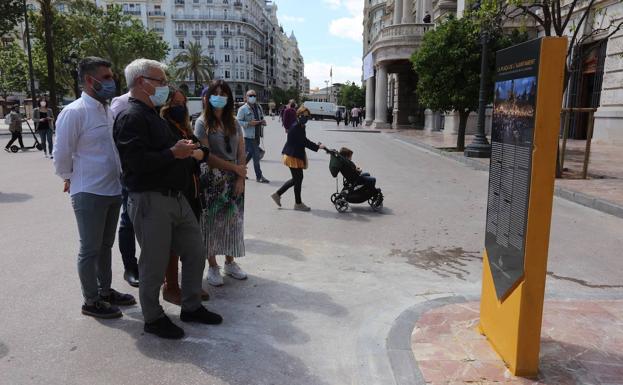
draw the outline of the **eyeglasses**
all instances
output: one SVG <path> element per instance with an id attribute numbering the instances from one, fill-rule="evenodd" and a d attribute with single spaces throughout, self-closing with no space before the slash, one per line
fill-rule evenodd
<path id="1" fill-rule="evenodd" d="M 256 97 L 256 95 L 255 94 L 252 94 L 248 95 L 248 97 Z"/>
<path id="2" fill-rule="evenodd" d="M 157 81 L 160 85 L 165 86 L 169 85 L 168 84 L 168 81 L 164 78 L 154 78 L 146 76 L 141 76 L 145 79 L 151 80 L 153 81 Z"/>

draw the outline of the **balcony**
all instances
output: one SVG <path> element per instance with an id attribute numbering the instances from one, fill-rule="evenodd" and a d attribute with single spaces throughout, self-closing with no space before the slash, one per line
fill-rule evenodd
<path id="1" fill-rule="evenodd" d="M 234 1 L 234 3 L 233 4 L 235 8 L 242 8 L 242 2 L 240 1 Z"/>
<path id="2" fill-rule="evenodd" d="M 149 11 L 148 14 L 149 17 L 160 18 L 164 18 L 165 16 L 165 12 L 160 10 L 155 10 L 153 11 Z"/>
<path id="3" fill-rule="evenodd" d="M 210 31 L 206 31 L 206 35 L 209 36 L 215 36 L 217 35 L 217 31 L 211 30 Z"/>
<path id="4" fill-rule="evenodd" d="M 185 4 L 185 0 L 175 0 L 175 5 L 178 6 L 184 6 Z"/>
<path id="5" fill-rule="evenodd" d="M 222 31 L 221 35 L 224 36 L 233 36 L 233 32 L 231 31 Z"/>
<path id="6" fill-rule="evenodd" d="M 123 14 L 126 15 L 139 16 L 141 15 L 141 11 L 139 10 L 123 10 Z"/>
<path id="7" fill-rule="evenodd" d="M 193 30 L 192 32 L 192 36 L 195 37 L 201 37 L 203 34 L 203 32 L 199 30 Z"/>
<path id="8" fill-rule="evenodd" d="M 382 29 L 371 44 L 369 52 L 374 52 L 376 62 L 387 60 L 409 60 L 414 50 L 418 49 L 426 32 L 435 26 L 432 24 L 401 24 L 389 26 Z"/>
<path id="9" fill-rule="evenodd" d="M 152 27 L 152 31 L 159 33 L 164 33 L 164 28 L 162 27 L 154 27 L 153 29 Z"/>
<path id="10" fill-rule="evenodd" d="M 185 36 L 187 35 L 187 31 L 185 30 L 176 30 L 175 33 L 175 35 L 179 37 L 180 36 Z"/>

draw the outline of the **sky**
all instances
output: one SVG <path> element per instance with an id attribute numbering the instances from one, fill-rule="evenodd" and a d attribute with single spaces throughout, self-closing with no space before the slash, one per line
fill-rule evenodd
<path id="1" fill-rule="evenodd" d="M 330 67 L 333 67 L 333 83 L 350 81 L 360 84 L 362 69 L 362 41 L 364 0 L 273 0 L 278 8 L 277 15 L 280 23 L 289 36 L 293 30 L 297 39 L 299 48 L 303 56 L 305 64 L 305 76 L 309 78 L 311 88 L 320 87 L 325 87 L 325 80 L 329 80 Z"/>

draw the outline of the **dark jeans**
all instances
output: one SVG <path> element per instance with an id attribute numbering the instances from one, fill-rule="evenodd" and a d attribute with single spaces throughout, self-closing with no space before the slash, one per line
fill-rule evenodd
<path id="1" fill-rule="evenodd" d="M 368 186 L 373 189 L 375 188 L 376 180 L 376 178 L 372 177 L 371 177 L 369 173 L 363 173 L 358 177 L 357 181 L 357 185 L 361 184 L 362 185 Z"/>
<path id="2" fill-rule="evenodd" d="M 257 180 L 263 178 L 262 172 L 260 166 L 259 139 L 255 139 L 245 138 L 246 160 L 247 165 L 252 158 L 253 160 L 254 169 Z"/>
<path id="3" fill-rule="evenodd" d="M 42 144 L 44 153 L 52 155 L 53 153 L 53 133 L 51 129 L 45 129 L 41 130 L 38 130 L 37 133 L 39 134 L 41 143 Z M 46 144 L 47 142 L 47 146 L 46 148 Z"/>
<path id="4" fill-rule="evenodd" d="M 135 235 L 133 225 L 130 219 L 127 208 L 128 192 L 124 187 L 122 190 L 122 211 L 120 217 L 120 222 L 118 232 L 118 237 L 119 249 L 121 254 L 124 267 L 126 271 L 130 271 L 136 273 L 138 272 L 138 263 L 136 258 Z"/>
<path id="5" fill-rule="evenodd" d="M 303 176 L 303 169 L 297 168 L 289 168 L 292 175 L 292 178 L 284 183 L 281 188 L 276 193 L 281 196 L 282 194 L 286 192 L 289 188 L 294 187 L 295 201 L 298 204 L 302 203 L 301 195 Z"/>
<path id="6" fill-rule="evenodd" d="M 12 133 L 11 134 L 11 139 L 7 144 L 5 148 L 10 148 L 13 143 L 17 140 L 22 148 L 24 147 L 22 136 L 22 133 L 20 132 L 14 133 L 16 132 Z"/>

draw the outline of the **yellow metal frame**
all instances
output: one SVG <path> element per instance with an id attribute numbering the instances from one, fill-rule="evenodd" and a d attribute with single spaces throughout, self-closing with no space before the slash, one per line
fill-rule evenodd
<path id="1" fill-rule="evenodd" d="M 505 362 L 513 375 L 529 377 L 536 376 L 538 372 L 541 329 L 553 195 L 563 89 L 564 69 L 567 45 L 567 38 L 545 37 L 541 42 L 532 162 L 530 194 L 529 198 L 525 247 L 524 276 L 520 282 L 504 300 L 499 301 L 497 297 L 486 250 L 484 257 L 479 329 L 487 338 L 493 348 Z"/>

